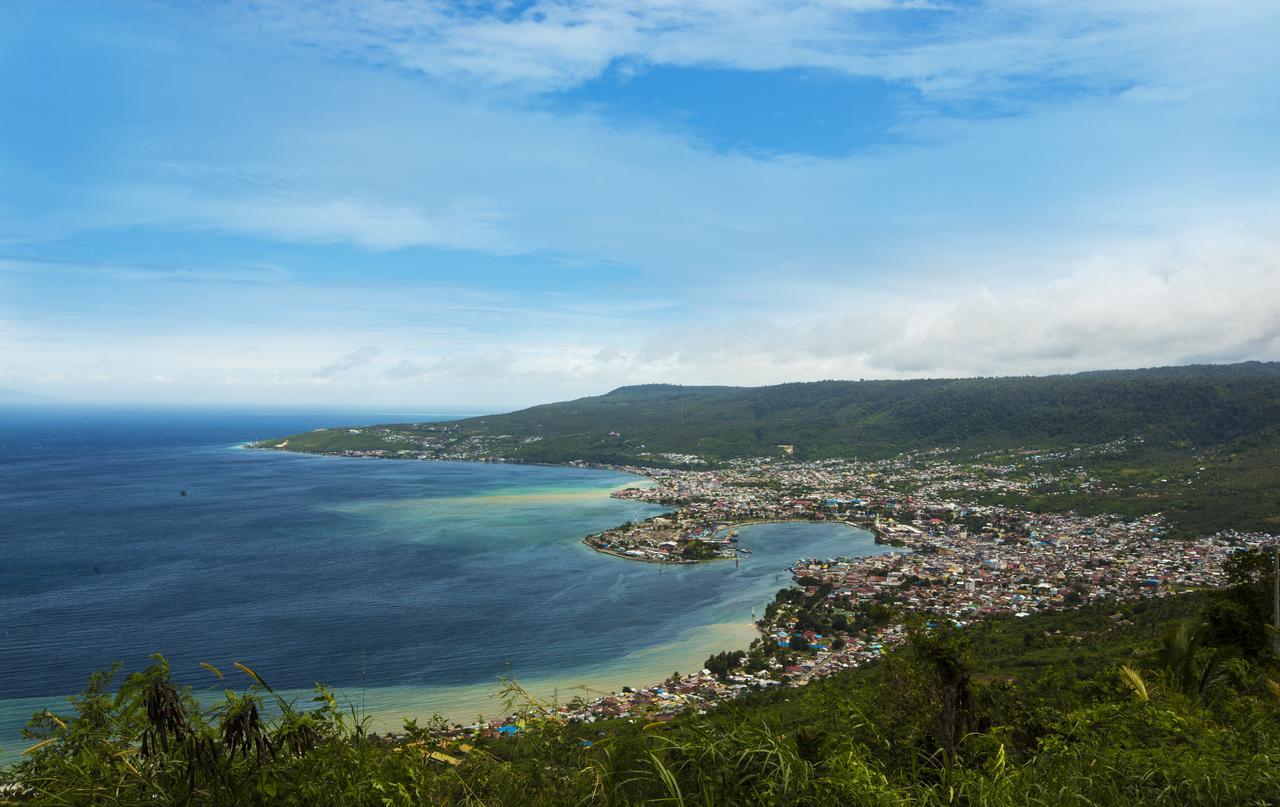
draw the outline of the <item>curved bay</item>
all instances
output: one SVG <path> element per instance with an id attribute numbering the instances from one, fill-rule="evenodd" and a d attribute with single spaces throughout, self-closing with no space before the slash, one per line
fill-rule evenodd
<path id="1" fill-rule="evenodd" d="M 750 641 L 750 614 L 788 581 L 784 568 L 797 557 L 878 552 L 867 533 L 839 525 L 773 524 L 742 528 L 741 540 L 755 551 L 749 560 L 664 568 L 599 555 L 578 542 L 586 534 L 663 511 L 661 507 L 609 498 L 609 491 L 646 480 L 616 472 L 555 467 L 346 459 L 244 451 L 230 444 L 309 427 L 298 422 L 220 414 L 147 416 L 97 412 L 93 421 L 59 422 L 56 414 L 0 431 L 3 523 L 0 542 L 7 569 L 0 591 L 0 634 L 6 662 L 0 670 L 0 746 L 14 751 L 16 730 L 35 707 L 53 704 L 82 687 L 89 673 L 119 659 L 134 670 L 153 652 L 165 653 L 179 677 L 198 686 L 210 683 L 197 664 L 246 662 L 279 689 L 303 690 L 319 679 L 359 699 L 386 724 L 404 715 L 440 712 L 459 719 L 501 709 L 492 697 L 499 676 L 515 676 L 540 693 L 566 696 L 641 684 L 696 666 L 711 652 Z"/>

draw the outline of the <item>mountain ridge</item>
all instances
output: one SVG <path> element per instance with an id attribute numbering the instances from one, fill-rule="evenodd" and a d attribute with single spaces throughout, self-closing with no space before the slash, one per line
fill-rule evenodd
<path id="1" fill-rule="evenodd" d="M 696 454 L 711 460 L 777 454 L 779 444 L 790 446 L 798 457 L 887 456 L 904 450 L 949 445 L 991 448 L 1025 444 L 1044 447 L 1111 440 L 1136 435 L 1169 443 L 1203 447 L 1227 443 L 1280 421 L 1280 362 L 1250 362 L 1230 365 L 1196 365 L 1087 372 L 1068 375 L 854 381 L 827 380 L 752 387 L 651 384 L 623 386 L 599 395 L 451 422 L 458 427 L 505 431 L 522 438 L 539 438 L 521 450 L 521 457 L 533 461 L 589 460 L 628 449 Z"/>

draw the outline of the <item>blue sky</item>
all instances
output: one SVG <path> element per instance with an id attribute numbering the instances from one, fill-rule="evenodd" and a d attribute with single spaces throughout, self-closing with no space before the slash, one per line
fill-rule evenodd
<path id="1" fill-rule="evenodd" d="M 390 2 L 18 2 L 0 4 L 0 388 L 72 399 L 508 407 L 602 392 L 622 384 L 652 382 L 754 384 L 813 379 L 1013 374 L 1280 357 L 1280 12 L 1273 2 L 897 2 L 893 0 L 448 3 Z"/>

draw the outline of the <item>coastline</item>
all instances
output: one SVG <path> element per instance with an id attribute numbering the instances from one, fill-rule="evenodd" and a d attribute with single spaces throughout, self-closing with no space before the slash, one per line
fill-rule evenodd
<path id="1" fill-rule="evenodd" d="M 727 636 L 745 646 L 754 636 L 754 627 L 745 620 L 746 613 L 732 613 L 720 608 L 707 612 L 705 624 L 696 623 L 701 614 L 685 617 L 661 630 L 648 632 L 639 639 L 619 646 L 620 652 L 583 653 L 578 657 L 568 656 L 564 662 L 548 666 L 541 658 L 531 657 L 526 670 L 518 666 L 511 672 L 534 693 L 550 697 L 559 689 L 563 700 L 573 696 L 573 687 L 599 688 L 649 684 L 670 675 L 673 671 L 699 668 L 708 655 L 721 649 Z M 448 515 L 463 509 L 484 510 L 490 501 L 504 511 L 510 506 L 560 522 L 560 514 L 576 513 L 581 498 L 593 500 L 596 525 L 579 527 L 572 519 L 564 522 L 569 528 L 560 530 L 559 551 L 577 554 L 572 541 L 589 531 L 622 520 L 627 512 L 654 510 L 609 498 L 614 489 L 654 484 L 649 478 L 615 471 L 613 475 L 598 473 L 609 469 L 587 469 L 546 465 L 526 470 L 493 468 L 482 475 L 487 484 L 475 488 L 476 497 L 451 499 L 451 494 L 433 495 L 428 488 L 413 484 L 404 487 L 410 497 L 421 489 L 428 495 L 419 501 L 448 502 Z M 363 692 L 348 673 L 339 688 L 350 702 L 359 706 L 363 696 L 369 708 L 393 707 L 389 717 L 377 719 L 380 725 L 399 730 L 394 709 L 403 704 L 413 716 L 426 717 L 437 711 L 460 720 L 475 719 L 477 705 L 489 716 L 503 714 L 500 699 L 493 696 L 501 687 L 492 671 L 476 676 L 453 676 L 457 684 L 440 683 L 433 673 L 417 677 L 387 676 L 380 681 L 370 672 L 370 682 L 380 684 Z M 43 690 L 35 687 L 30 696 L 0 700 L 0 742 L 6 760 L 26 747 L 17 735 L 35 711 L 49 706 L 58 714 L 67 711 L 67 698 L 83 688 L 83 677 Z M 309 462 L 261 462 L 272 458 L 259 455 L 256 463 L 240 445 L 233 446 L 227 441 L 209 448 L 235 467 L 256 465 L 275 469 L 268 478 L 284 486 L 292 475 L 304 476 L 301 466 L 318 467 Z M 405 535 L 405 527 L 417 518 L 413 498 L 382 499 L 373 504 L 390 505 L 392 509 L 405 504 L 392 528 Z M 324 477 L 336 481 L 347 475 L 379 478 L 377 468 L 350 465 L 345 472 L 335 463 L 318 463 L 331 471 Z M 532 526 L 526 521 L 508 521 L 508 528 L 497 527 L 493 534 L 510 536 L 499 552 L 522 540 L 524 528 Z M 261 669 L 274 685 L 278 680 L 251 650 L 232 649 L 221 651 Z M 195 685 L 197 694 L 204 691 L 205 676 L 186 663 L 190 657 L 174 662 L 186 681 Z M 161 650 L 173 660 L 180 651 L 168 644 L 154 644 L 129 658 L 144 658 L 141 654 Z M 191 496 L 175 500 L 185 505 L 213 498 L 210 489 L 195 488 Z M 305 704 L 312 694 L 312 690 L 283 686 Z M 501 671 L 502 649 L 492 649 L 484 654 L 496 660 L 489 668 Z M 407 477 L 433 476 L 434 469 L 409 467 Z M 478 464 L 444 460 L 435 464 L 466 471 L 463 464 L 474 467 Z M 611 565 L 580 557 L 574 565 L 579 567 Z M 429 555 L 431 548 L 405 551 L 408 557 Z M 591 579 L 611 582 L 617 573 L 608 571 Z M 745 618 L 725 628 L 711 627 L 739 617 Z M 324 681 L 331 674 L 316 668 L 313 674 Z M 402 597 L 394 590 L 388 590 L 386 596 L 390 601 Z M 306 656 L 298 656 L 298 667 L 309 666 Z M 260 477 L 252 473 L 236 475 L 252 481 Z M 589 492 L 579 497 L 574 486 L 586 487 Z M 342 506 L 346 498 L 333 499 L 333 506 Z M 550 473 L 554 469 L 575 471 L 569 474 Z M 473 478 L 474 474 L 455 473 L 461 479 Z M 474 642 L 477 646 L 490 643 L 478 632 L 482 640 Z M 359 497 L 350 500 L 360 506 L 366 501 Z M 405 601 L 404 608 L 415 609 L 413 602 Z M 428 524 L 439 523 L 440 517 L 429 518 Z M 603 595 L 609 593 L 607 587 L 596 587 Z M 142 669 L 131 660 L 129 670 Z M 379 700 L 376 693 L 380 689 L 387 697 Z M 369 514 L 380 515 L 375 508 L 370 508 Z M 314 678 L 291 682 L 305 684 Z M 554 615 L 542 624 L 554 623 Z M 405 686 L 395 685 L 394 681 L 405 681 Z M 455 705 L 455 695 L 463 698 Z M 532 556 L 538 556 L 536 543 Z M 317 518 L 328 520 L 322 512 Z M 224 664 L 226 654 L 217 663 Z M 586 690 L 574 690 L 585 696 Z M 236 639 L 235 647 L 244 646 Z M 598 521 L 603 512 L 605 521 Z"/>
<path id="2" fill-rule="evenodd" d="M 630 521 L 601 533 L 589 533 L 578 542 L 602 555 L 659 566 L 670 565 L 682 569 L 711 565 L 701 561 L 751 558 L 750 550 L 740 555 L 735 536 L 738 528 L 771 525 L 827 525 L 856 530 L 879 545 L 884 543 L 880 532 L 855 521 L 813 513 L 766 515 L 701 523 L 687 516 L 687 504 L 663 498 L 663 469 L 580 462 L 538 463 L 496 461 L 485 458 L 454 458 L 382 455 L 353 455 L 245 445 L 269 451 L 359 459 L 409 459 L 439 463 L 528 465 L 551 468 L 608 471 L 636 477 L 636 481 L 615 486 L 607 492 L 610 499 L 633 500 L 675 508 L 673 512 L 638 523 Z M 578 692 L 575 702 L 590 701 L 589 714 L 611 702 L 629 703 L 633 692 L 661 692 L 664 681 L 673 686 L 672 673 L 684 668 L 679 685 L 704 693 L 708 706 L 728 695 L 727 689 L 702 671 L 707 658 L 719 653 L 745 651 L 759 641 L 770 642 L 769 627 L 753 619 L 770 604 L 777 589 L 795 585 L 792 565 L 805 549 L 774 570 L 774 584 L 769 591 L 752 593 L 752 621 L 708 623 L 677 635 L 676 639 L 643 649 L 585 671 L 523 678 L 517 674 L 501 680 L 518 681 L 520 689 L 540 701 L 565 703 L 559 695 Z M 359 693 L 375 724 L 394 731 L 404 719 L 439 715 L 460 730 L 480 716 L 494 725 L 518 720 L 529 704 L 503 701 L 500 682 L 437 687 L 378 687 L 372 703 L 370 689 Z M 647 532 L 645 549 L 656 549 L 654 532 L 704 550 L 714 546 L 720 554 L 681 558 L 674 541 L 663 541 L 674 557 L 649 557 L 591 543 L 611 533 Z M 496 499 L 545 500 L 564 494 L 525 494 L 500 491 L 490 495 Z M 734 541 L 709 539 L 727 531 Z M 599 493 L 573 495 L 573 499 L 596 497 Z M 645 685 L 636 690 L 637 679 Z"/>
<path id="3" fill-rule="evenodd" d="M 699 670 L 708 655 L 723 650 L 744 649 L 759 633 L 751 622 L 721 622 L 692 627 L 666 643 L 633 651 L 620 658 L 563 674 L 542 674 L 523 677 L 516 673 L 509 677 L 532 695 L 545 701 L 563 704 L 575 697 L 591 700 L 608 693 L 649 686 L 679 671 L 682 675 Z M 501 696 L 504 681 L 497 679 L 469 684 L 422 685 L 414 684 L 332 688 L 339 702 L 350 705 L 369 718 L 371 729 L 384 734 L 402 732 L 404 720 L 415 719 L 422 723 L 437 714 L 453 725 L 472 725 L 480 718 L 484 721 L 507 718 L 511 713 Z M 0 699 L 0 726 L 15 726 L 14 736 L 5 739 L 6 731 L 0 734 L 0 766 L 17 760 L 22 750 L 31 744 L 16 736 L 16 728 L 26 723 L 33 713 L 47 709 L 57 714 L 67 711 L 69 694 Z M 276 691 L 288 701 L 306 705 L 315 694 L 314 688 L 281 688 Z M 223 700 L 223 688 L 194 687 L 193 695 L 210 704 Z M 513 704 L 518 712 L 522 704 Z"/>
<path id="4" fill-rule="evenodd" d="M 683 675 L 698 672 L 709 655 L 724 650 L 744 649 L 759 635 L 757 626 L 751 622 L 710 623 L 693 628 L 667 643 L 629 653 L 619 659 L 568 673 L 523 677 L 515 673 L 510 678 L 535 697 L 545 701 L 566 704 L 575 697 L 591 700 L 619 692 L 626 688 L 639 689 L 655 685 L 677 672 Z M 503 681 L 496 679 L 490 682 L 436 687 L 378 687 L 364 691 L 364 703 L 376 728 L 383 732 L 400 731 L 404 719 L 425 719 L 437 714 L 452 724 L 473 725 L 479 716 L 485 720 L 504 719 L 521 710 L 523 704 L 516 703 L 508 710 L 501 695 Z M 361 694 L 360 690 L 344 689 L 340 693 L 356 704 Z"/>
<path id="5" fill-rule="evenodd" d="M 660 488 L 660 483 L 649 467 L 575 461 L 563 463 L 529 462 L 501 457 L 443 458 L 436 457 L 334 452 L 287 448 L 284 443 L 268 446 L 259 441 L 237 445 L 240 449 L 348 459 L 387 460 L 524 465 L 535 467 L 596 469 L 632 475 L 646 481 L 647 485 L 626 484 L 609 491 L 612 498 L 623 498 L 616 495 L 626 489 L 647 490 Z M 704 557 L 670 559 L 629 555 L 622 551 L 593 544 L 591 540 L 609 533 L 625 529 L 629 524 L 620 524 L 601 533 L 587 534 L 579 542 L 598 553 L 623 560 L 658 565 L 684 566 L 740 558 L 737 553 Z M 822 520 L 807 515 L 792 517 L 768 517 L 726 520 L 721 522 L 731 533 L 741 527 L 753 525 L 806 522 L 822 523 Z M 904 547 L 904 543 L 873 525 L 842 519 L 838 522 L 871 532 L 877 544 Z M 593 494 L 578 494 L 585 497 Z M 678 505 L 675 514 L 680 514 Z"/>

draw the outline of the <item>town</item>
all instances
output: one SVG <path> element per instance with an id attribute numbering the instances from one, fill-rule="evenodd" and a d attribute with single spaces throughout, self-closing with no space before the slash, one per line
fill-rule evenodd
<path id="1" fill-rule="evenodd" d="M 994 497 L 1036 488 L 1105 491 L 1106 487 L 1080 467 L 1050 474 L 1041 465 L 1118 448 L 1109 444 L 1053 454 L 1017 452 L 1018 460 L 959 459 L 943 448 L 876 461 L 829 460 L 805 462 L 766 458 L 731 461 L 716 469 L 700 470 L 608 466 L 649 477 L 653 486 L 624 488 L 611 495 L 671 507 L 668 513 L 586 537 L 587 546 L 625 559 L 664 563 L 687 563 L 749 556 L 750 548 L 739 544 L 736 528 L 753 523 L 800 520 L 840 522 L 872 532 L 885 553 L 853 558 L 798 559 L 789 570 L 794 585 L 779 592 L 757 623 L 760 634 L 749 649 L 713 655 L 704 669 L 650 687 L 625 690 L 591 700 L 540 706 L 544 715 L 576 723 L 615 718 L 669 719 L 684 710 L 703 710 L 748 691 L 777 686 L 802 686 L 815 679 L 867 663 L 905 640 L 908 618 L 947 619 L 960 626 L 996 613 L 1017 617 L 1089 604 L 1162 596 L 1225 583 L 1223 563 L 1234 552 L 1272 545 L 1274 535 L 1228 531 L 1192 539 L 1174 537 L 1160 513 L 1128 518 L 1112 515 L 1046 514 L 988 502 Z M 519 713 L 458 731 L 514 732 L 528 715 Z"/>

